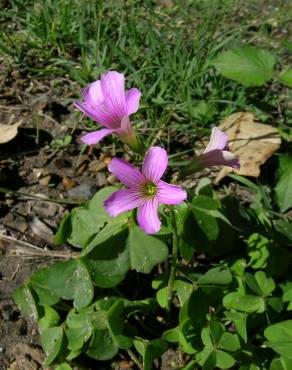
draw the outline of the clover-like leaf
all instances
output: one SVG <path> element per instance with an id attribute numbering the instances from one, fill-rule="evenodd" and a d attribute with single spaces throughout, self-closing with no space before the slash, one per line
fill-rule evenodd
<path id="1" fill-rule="evenodd" d="M 57 311 L 51 307 L 49 306 L 44 306 L 44 313 L 43 317 L 39 320 L 38 325 L 39 323 L 39 327 L 42 331 L 50 327 L 54 327 L 58 325 L 60 321 L 60 317 Z"/>
<path id="2" fill-rule="evenodd" d="M 53 297 L 60 297 L 64 299 L 73 299 L 75 307 L 79 308 L 87 306 L 91 301 L 93 297 L 93 286 L 88 272 L 83 262 L 79 259 L 74 259 L 64 262 L 58 262 L 46 268 L 39 271 L 32 276 L 30 283 L 35 290 L 44 292 L 39 297 L 41 301 L 45 294 L 44 291 Z M 44 305 L 48 304 L 46 298 L 44 303 L 43 301 L 39 302 Z"/>
<path id="3" fill-rule="evenodd" d="M 244 295 L 238 292 L 232 292 L 228 294 L 223 298 L 223 303 L 224 307 L 248 313 L 252 313 L 254 312 L 261 313 L 265 311 L 265 301 L 262 297 L 254 295 L 246 294 Z"/>
<path id="4" fill-rule="evenodd" d="M 289 87 L 292 88 L 292 69 L 286 69 L 288 70 L 284 70 L 280 73 L 279 78 L 281 82 L 282 82 Z"/>
<path id="5" fill-rule="evenodd" d="M 232 50 L 221 53 L 213 60 L 213 64 L 218 71 L 225 77 L 236 81 L 248 86 L 260 86 L 273 77 L 274 73 L 274 66 L 276 62 L 275 56 L 269 52 L 265 50 L 245 45 L 245 46 Z"/>
<path id="6" fill-rule="evenodd" d="M 265 329 L 264 334 L 268 341 L 265 343 L 270 347 L 276 352 L 282 356 L 288 359 L 292 360 L 292 354 L 291 350 L 292 346 L 292 320 L 286 320 L 269 326 Z"/>
<path id="7" fill-rule="evenodd" d="M 55 359 L 58 355 L 61 349 L 62 342 L 63 338 L 63 329 L 60 327 L 51 327 L 44 330 L 41 335 L 41 343 L 47 357 L 45 363 L 46 365 L 50 365 Z"/>
<path id="8" fill-rule="evenodd" d="M 275 192 L 277 197 L 278 204 L 282 213 L 292 207 L 292 165 L 291 167 L 292 156 L 286 154 L 279 157 L 279 170 L 277 183 L 275 188 Z"/>
<path id="9" fill-rule="evenodd" d="M 128 245 L 130 257 L 131 265 L 132 268 L 140 272 L 146 273 L 150 273 L 153 267 L 159 263 L 163 262 L 167 259 L 168 255 L 168 250 L 167 245 L 156 237 L 151 235 L 146 234 L 140 230 L 140 228 L 136 226 L 132 226 L 129 230 L 129 234 Z"/>
<path id="10" fill-rule="evenodd" d="M 28 285 L 24 284 L 16 289 L 13 293 L 13 298 L 17 305 L 18 305 L 25 315 L 29 315 L 36 319 L 38 318 L 38 312 L 34 298 L 30 289 Z"/>

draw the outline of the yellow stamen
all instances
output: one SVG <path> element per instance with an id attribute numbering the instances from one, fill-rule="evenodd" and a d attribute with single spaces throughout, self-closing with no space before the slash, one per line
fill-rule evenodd
<path id="1" fill-rule="evenodd" d="M 153 183 L 150 182 L 143 185 L 143 188 L 142 193 L 144 197 L 148 197 L 147 198 L 156 196 L 157 192 L 157 186 Z"/>

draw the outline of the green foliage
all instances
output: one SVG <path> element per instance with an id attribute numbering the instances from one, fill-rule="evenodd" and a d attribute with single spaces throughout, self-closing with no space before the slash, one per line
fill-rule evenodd
<path id="1" fill-rule="evenodd" d="M 44 314 L 39 320 L 38 324 L 41 331 L 43 331 L 50 327 L 54 327 L 58 325 L 60 321 L 60 317 L 57 311 L 51 307 L 49 306 L 44 306 Z"/>
<path id="2" fill-rule="evenodd" d="M 274 66 L 276 62 L 274 55 L 264 50 L 263 50 L 249 46 L 243 46 L 243 47 L 230 51 L 224 52 L 216 57 L 213 63 L 217 70 L 225 77 L 236 81 L 248 86 L 260 86 L 265 82 L 271 79 L 274 73 Z"/>
<path id="3" fill-rule="evenodd" d="M 283 321 L 269 326 L 265 329 L 264 334 L 267 339 L 266 345 L 270 347 L 275 351 L 285 358 L 291 360 L 292 358 L 291 350 L 292 346 L 292 320 Z"/>
<path id="4" fill-rule="evenodd" d="M 228 268 L 221 267 L 216 267 L 210 269 L 196 281 L 196 284 L 202 286 L 222 286 L 229 285 L 232 281 L 232 275 Z"/>
<path id="5" fill-rule="evenodd" d="M 63 148 L 67 146 L 71 143 L 72 139 L 72 137 L 71 135 L 67 135 L 62 139 L 56 139 L 52 141 L 51 146 L 54 149 L 59 149 Z"/>
<path id="6" fill-rule="evenodd" d="M 292 88 L 292 70 L 290 69 L 286 70 L 285 70 L 280 73 L 279 79 L 286 85 L 291 88 Z"/>
<path id="7" fill-rule="evenodd" d="M 167 347 L 166 343 L 164 341 L 160 340 L 147 341 L 139 340 L 135 340 L 134 343 L 135 347 L 138 352 L 143 358 L 143 369 L 146 370 L 151 370 L 152 368 L 152 364 L 154 359 L 161 356 L 165 351 Z"/>
<path id="8" fill-rule="evenodd" d="M 204 349 L 197 354 L 198 361 L 203 369 L 213 369 L 217 367 L 221 369 L 229 369 L 233 367 L 236 361 L 230 353 L 235 352 L 240 349 L 240 343 L 238 338 L 236 334 L 228 333 L 223 325 L 215 321 L 211 321 L 208 327 L 202 329 L 201 335 L 202 341 L 204 345 Z"/>
<path id="9" fill-rule="evenodd" d="M 93 197 L 89 203 L 81 207 L 74 208 L 71 213 L 70 219 L 66 218 L 66 224 L 70 223 L 70 227 L 67 227 L 68 231 L 68 235 L 65 236 L 71 244 L 78 247 L 84 248 L 85 250 L 83 254 L 87 254 L 98 245 L 105 241 L 111 236 L 119 231 L 127 220 L 127 213 L 113 219 L 107 214 L 103 206 L 103 201 L 118 189 L 111 187 L 107 187 L 102 189 Z"/>
<path id="10" fill-rule="evenodd" d="M 265 301 L 260 297 L 255 295 L 247 294 L 242 294 L 239 292 L 231 292 L 224 297 L 223 304 L 226 308 L 244 312 L 249 313 L 251 313 L 256 312 L 261 313 L 265 311 Z"/>
<path id="11" fill-rule="evenodd" d="M 192 133 L 189 138 L 193 142 L 213 124 L 233 112 L 249 108 L 261 115 L 267 117 L 265 109 L 257 103 L 267 104 L 276 107 L 274 98 L 269 89 L 263 94 L 257 94 L 256 100 L 245 86 L 240 87 L 216 74 L 211 66 L 213 60 L 225 50 L 237 50 L 252 37 L 264 48 L 271 43 L 281 61 L 281 53 L 285 56 L 289 47 L 289 35 L 286 41 L 276 43 L 272 37 L 273 33 L 266 32 L 266 28 L 272 27 L 270 19 L 276 19 L 279 28 L 286 29 L 287 11 L 270 10 L 275 13 L 268 19 L 262 13 L 258 3 L 258 12 L 251 3 L 243 4 L 247 7 L 248 21 L 240 25 L 234 15 L 237 11 L 236 2 L 232 1 L 227 4 L 220 1 L 209 1 L 179 2 L 173 7 L 161 6 L 150 1 L 144 2 L 142 7 L 138 1 L 88 1 L 85 5 L 74 0 L 38 0 L 24 3 L 15 1 L 4 6 L 0 13 L 3 30 L 0 34 L 0 51 L 4 55 L 8 65 L 16 65 L 25 73 L 36 78 L 64 78 L 74 81 L 72 92 L 77 99 L 86 84 L 99 78 L 101 73 L 109 69 L 123 71 L 128 78 L 128 86 L 144 86 L 141 111 L 145 117 L 143 121 L 152 129 L 145 139 L 150 144 L 159 129 L 167 127 L 175 130 L 175 134 Z M 266 51 L 252 52 L 253 58 L 243 59 L 254 73 L 252 80 L 266 78 L 271 61 L 264 62 L 253 54 L 271 55 Z M 68 145 L 69 139 L 55 139 L 52 146 L 60 148 Z M 71 94 L 69 98 L 60 98 L 65 105 L 71 104 Z M 289 101 L 289 96 L 282 96 L 281 100 Z M 141 121 L 141 116 L 137 116 L 137 121 Z M 252 27 L 253 21 L 258 26 Z M 151 105 L 153 109 L 145 109 Z"/>
<path id="12" fill-rule="evenodd" d="M 284 212 L 285 211 L 292 207 L 292 165 L 291 167 L 292 156 L 288 155 L 283 155 L 279 157 L 279 167 L 277 183 L 275 187 L 276 197 L 277 195 L 277 200 L 280 210 Z"/>
<path id="13" fill-rule="evenodd" d="M 292 364 L 292 360 L 288 358 L 280 357 L 281 358 L 276 358 L 272 360 L 270 368 L 270 370 L 288 370 L 291 368 Z"/>
<path id="14" fill-rule="evenodd" d="M 44 350 L 47 356 L 45 364 L 50 365 L 54 360 L 60 352 L 63 338 L 63 329 L 60 327 L 51 327 L 42 331 L 41 338 L 41 343 Z"/>
<path id="15" fill-rule="evenodd" d="M 250 258 L 249 262 L 251 266 L 255 269 L 261 268 L 265 268 L 267 264 L 267 261 L 269 257 L 269 249 L 270 243 L 269 239 L 268 239 L 262 235 L 256 233 L 251 235 L 247 241 L 248 254 Z"/>
<path id="16" fill-rule="evenodd" d="M 17 288 L 13 293 L 13 298 L 25 315 L 31 316 L 36 320 L 38 317 L 38 312 L 36 306 L 35 301 L 29 286 L 25 284 Z"/>
<path id="17" fill-rule="evenodd" d="M 132 268 L 139 272 L 150 273 L 153 267 L 159 263 L 163 262 L 167 259 L 168 255 L 168 249 L 165 243 L 153 236 L 145 234 L 141 231 L 139 227 L 135 226 L 131 227 L 130 226 L 128 243 L 131 265 Z"/>
<path id="18" fill-rule="evenodd" d="M 124 279 L 126 274 L 130 267 L 130 261 L 129 252 L 127 246 L 127 234 L 122 231 L 112 238 L 108 233 L 108 239 L 101 244 L 96 246 L 91 252 L 81 259 L 86 265 L 92 279 L 96 285 L 102 288 L 108 288 L 116 286 Z"/>
<path id="19" fill-rule="evenodd" d="M 63 363 L 59 365 L 56 367 L 56 370 L 72 370 L 72 367 L 66 363 Z"/>
<path id="20" fill-rule="evenodd" d="M 236 331 L 237 332 L 239 337 L 246 343 L 248 338 L 247 337 L 247 332 L 246 323 L 248 314 L 240 312 L 233 310 L 231 310 L 224 313 L 227 319 L 231 321 L 235 325 Z"/>
<path id="21" fill-rule="evenodd" d="M 68 261 L 57 262 L 37 272 L 21 287 L 15 290 L 14 298 L 25 314 L 32 315 L 38 322 L 41 333 L 42 344 L 47 356 L 46 364 L 67 369 L 72 360 L 78 363 L 79 355 L 83 354 L 97 361 L 111 360 L 121 351 L 134 351 L 141 360 L 145 369 L 152 369 L 152 363 L 162 355 L 170 345 L 176 345 L 191 358 L 186 368 L 194 368 L 194 362 L 204 369 L 228 369 L 238 366 L 242 369 L 260 369 L 265 351 L 269 351 L 265 361 L 267 369 L 286 369 L 290 362 L 289 321 L 281 322 L 281 314 L 291 312 L 292 293 L 291 282 L 282 280 L 289 271 L 291 256 L 287 246 L 291 245 L 290 220 L 283 218 L 274 218 L 266 224 L 261 219 L 262 212 L 267 212 L 268 221 L 273 215 L 264 208 L 258 213 L 258 207 L 265 207 L 258 196 L 254 207 L 245 210 L 236 199 L 228 196 L 218 199 L 211 187 L 207 185 L 200 188 L 190 203 L 186 202 L 174 208 L 174 213 L 167 208 L 162 208 L 163 232 L 157 235 L 146 235 L 136 226 L 134 214 L 127 213 L 112 220 L 103 209 L 103 200 L 116 189 L 111 187 L 102 189 L 85 205 L 74 208 L 57 231 L 58 238 L 80 249 L 80 255 Z M 154 317 L 160 317 L 168 307 L 168 268 L 160 274 L 162 264 L 168 265 L 168 249 L 172 239 L 173 215 L 180 240 L 180 250 L 183 242 L 187 247 L 188 264 L 179 263 L 173 286 L 174 298 L 179 312 L 178 317 L 166 310 L 164 319 L 166 323 L 171 313 L 171 325 L 159 324 Z M 147 291 L 147 299 L 133 299 L 137 294 L 139 276 L 148 276 L 154 274 L 152 281 L 154 297 Z M 202 252 L 210 262 L 195 269 L 191 265 Z M 252 343 L 256 331 L 258 341 L 269 350 L 255 348 Z M 252 190 L 261 193 L 256 184 Z M 282 336 L 287 334 L 287 340 L 281 341 Z M 248 179 L 245 184 L 250 185 Z"/>
<path id="22" fill-rule="evenodd" d="M 61 298 L 67 300 L 73 300 L 74 307 L 79 308 L 87 306 L 91 301 L 93 297 L 93 286 L 88 272 L 86 267 L 80 259 L 73 259 L 65 262 L 58 262 L 46 268 L 35 273 L 31 279 L 31 284 L 34 289 L 36 286 L 36 291 L 45 290 L 44 295 L 39 296 L 39 303 L 45 305 L 51 304 L 50 300 L 46 298 L 51 296 Z"/>
<path id="23" fill-rule="evenodd" d="M 219 212 L 216 212 L 219 206 L 218 202 L 207 196 L 199 195 L 193 199 L 192 206 L 192 210 L 195 218 L 199 226 L 202 230 L 209 240 L 216 240 L 218 235 L 219 229 L 218 223 L 216 219 L 217 214 L 220 215 Z"/>

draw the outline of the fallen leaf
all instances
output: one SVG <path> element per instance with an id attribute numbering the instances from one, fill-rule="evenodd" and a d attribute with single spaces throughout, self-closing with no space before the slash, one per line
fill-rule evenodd
<path id="1" fill-rule="evenodd" d="M 22 120 L 21 120 L 16 123 L 12 125 L 6 125 L 0 124 L 0 144 L 6 143 L 13 139 L 17 134 L 18 132 L 18 128 L 22 122 Z"/>
<path id="2" fill-rule="evenodd" d="M 260 176 L 260 166 L 265 163 L 272 154 L 278 150 L 281 143 L 281 139 L 276 128 L 270 125 L 259 123 L 256 117 L 252 113 L 246 112 L 239 112 L 233 114 L 226 118 L 224 120 L 218 127 L 227 134 L 229 138 L 229 145 L 230 151 L 239 157 L 241 166 L 240 170 L 234 170 L 228 167 L 223 167 L 219 172 L 215 180 L 216 184 L 229 173 L 234 171 L 237 175 L 256 177 Z"/>

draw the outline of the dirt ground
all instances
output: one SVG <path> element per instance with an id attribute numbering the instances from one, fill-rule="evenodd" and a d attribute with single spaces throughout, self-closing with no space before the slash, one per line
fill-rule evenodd
<path id="1" fill-rule="evenodd" d="M 41 83 L 28 77 L 23 77 L 8 66 L 1 71 L 0 90 L 0 116 L 2 124 L 12 124 L 22 121 L 16 138 L 0 147 L 0 186 L 15 191 L 0 195 L 0 230 L 1 236 L 0 255 L 0 369 L 23 370 L 32 370 L 41 369 L 44 356 L 39 343 L 39 336 L 36 324 L 32 319 L 24 317 L 13 302 L 12 295 L 13 290 L 24 282 L 35 270 L 60 258 L 66 258 L 66 247 L 56 247 L 53 242 L 53 236 L 63 215 L 72 205 L 62 204 L 62 199 L 69 198 L 77 204 L 91 197 L 98 188 L 107 184 L 108 180 L 104 171 L 106 167 L 105 162 L 98 158 L 99 152 L 81 154 L 81 144 L 56 147 L 51 146 L 52 139 L 61 138 L 72 133 L 78 117 L 70 105 L 60 102 L 60 96 L 64 100 L 71 98 L 75 85 L 65 79 L 45 80 Z M 54 199 L 61 203 L 47 202 L 46 198 Z"/>

